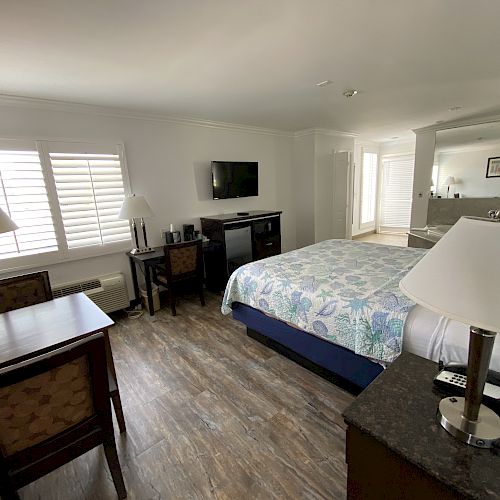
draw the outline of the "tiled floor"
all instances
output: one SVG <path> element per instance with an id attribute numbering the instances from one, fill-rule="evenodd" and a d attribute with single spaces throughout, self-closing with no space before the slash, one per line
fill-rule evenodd
<path id="1" fill-rule="evenodd" d="M 345 425 L 341 414 L 353 400 L 353 396 L 247 336 L 244 325 L 220 313 L 220 296 L 207 292 L 207 306 L 201 307 L 196 296 L 179 298 L 176 318 L 166 306 L 152 318 L 146 315 L 134 320 L 118 315 L 110 335 L 127 429 L 125 434 L 115 433 L 120 461 L 130 500 L 191 500 L 214 499 L 221 500 L 342 499 L 346 497 Z M 100 446 L 21 489 L 20 495 L 23 500 L 106 500 L 117 499 L 103 452 Z"/>
<path id="2" fill-rule="evenodd" d="M 361 241 L 381 244 L 385 245 L 400 246 L 404 247 L 408 246 L 408 236 L 405 234 L 370 234 L 356 239 L 356 241 Z"/>

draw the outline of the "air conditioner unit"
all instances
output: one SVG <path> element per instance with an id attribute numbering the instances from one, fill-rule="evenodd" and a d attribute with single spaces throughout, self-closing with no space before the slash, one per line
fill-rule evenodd
<path id="1" fill-rule="evenodd" d="M 121 273 L 116 273 L 99 277 L 57 285 L 52 288 L 54 298 L 62 297 L 76 293 L 83 292 L 98 306 L 107 313 L 129 307 L 129 299 L 124 275 Z"/>

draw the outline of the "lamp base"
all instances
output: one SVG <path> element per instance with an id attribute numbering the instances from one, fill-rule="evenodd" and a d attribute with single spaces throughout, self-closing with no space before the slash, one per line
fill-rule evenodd
<path id="1" fill-rule="evenodd" d="M 154 248 L 150 247 L 145 247 L 141 248 L 135 248 L 130 251 L 131 254 L 134 255 L 138 255 L 153 252 L 155 251 Z"/>
<path id="2" fill-rule="evenodd" d="M 449 397 L 441 400 L 437 414 L 437 419 L 441 426 L 457 439 L 468 444 L 481 448 L 490 448 L 495 440 L 500 439 L 500 417 L 490 409 L 484 405 L 480 405 L 478 419 L 477 421 L 469 421 L 463 415 L 465 402 L 465 398 L 461 397 Z"/>

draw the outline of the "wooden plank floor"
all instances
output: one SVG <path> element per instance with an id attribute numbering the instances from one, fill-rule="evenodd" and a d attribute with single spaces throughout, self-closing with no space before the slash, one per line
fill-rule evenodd
<path id="1" fill-rule="evenodd" d="M 196 298 L 179 300 L 178 317 L 171 317 L 168 308 L 163 309 L 152 319 L 146 315 L 136 320 L 120 317 L 110 333 L 128 432 L 116 436 L 120 459 L 130 499 L 193 499 L 210 498 L 225 499 L 322 498 L 345 499 L 346 476 L 345 453 L 345 427 L 340 413 L 354 400 L 351 395 L 247 337 L 244 326 L 220 314 L 220 296 L 207 295 L 207 307 L 201 308 Z M 99 447 L 19 491 L 23 499 L 114 499 L 115 492 L 101 447 Z"/>

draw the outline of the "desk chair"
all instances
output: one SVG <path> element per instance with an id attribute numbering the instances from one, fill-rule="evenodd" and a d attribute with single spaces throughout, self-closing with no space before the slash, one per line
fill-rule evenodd
<path id="1" fill-rule="evenodd" d="M 0 280 L 0 313 L 2 313 L 48 301 L 53 299 L 48 272 L 44 271 L 41 272 L 27 274 Z"/>
<path id="2" fill-rule="evenodd" d="M 53 300 L 53 296 L 47 270 L 35 273 L 27 274 L 0 280 L 0 313 L 2 313 L 48 301 Z M 110 394 L 121 433 L 126 432 L 126 426 L 120 397 L 117 386 L 115 369 L 112 361 L 110 362 Z M 108 351 L 108 357 L 112 360 L 112 356 L 108 333 L 104 331 L 105 335 L 106 350 Z"/>
<path id="3" fill-rule="evenodd" d="M 0 370 L 0 496 L 6 500 L 19 500 L 16 490 L 58 468 L 97 446 L 102 444 L 118 497 L 122 499 L 127 497 L 115 443 L 110 402 L 104 337 L 102 332 L 65 347 Z"/>
<path id="4" fill-rule="evenodd" d="M 153 274 L 153 281 L 156 285 L 160 285 L 167 288 L 169 295 L 172 315 L 176 317 L 176 308 L 175 303 L 177 290 L 181 284 L 190 281 L 196 284 L 198 291 L 201 304 L 203 307 L 205 303 L 203 288 L 203 265 L 202 240 L 195 240 L 182 243 L 163 246 L 165 255 L 164 266 L 156 268 Z"/>

